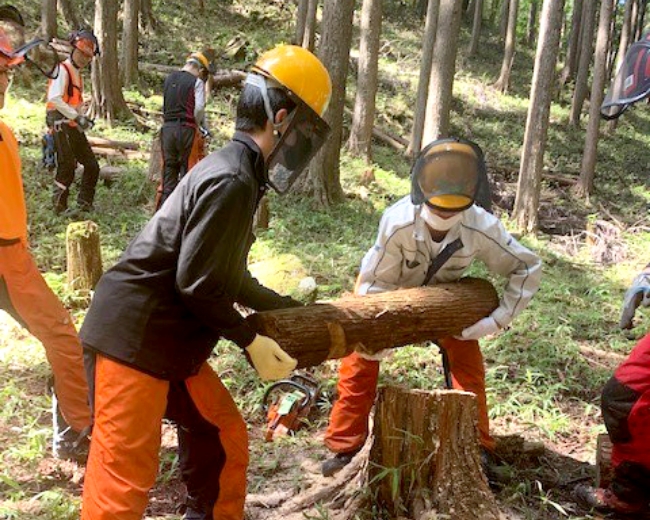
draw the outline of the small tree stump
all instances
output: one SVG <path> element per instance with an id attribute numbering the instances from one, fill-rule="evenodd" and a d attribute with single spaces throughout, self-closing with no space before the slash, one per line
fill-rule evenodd
<path id="1" fill-rule="evenodd" d="M 67 227 L 66 236 L 67 266 L 67 278 L 69 287 L 76 291 L 89 291 L 94 289 L 103 272 L 101 255 L 99 231 L 97 224 L 91 221 L 71 222 Z"/>
<path id="2" fill-rule="evenodd" d="M 457 391 L 436 391 L 432 392 L 386 387 L 379 390 L 374 423 L 374 443 L 371 448 L 368 480 L 382 506 L 388 509 L 394 517 L 407 516 L 416 520 L 442 517 L 457 520 L 495 520 L 500 518 L 499 510 L 481 468 L 478 440 L 476 396 L 472 393 Z"/>
<path id="3" fill-rule="evenodd" d="M 160 182 L 162 178 L 163 162 L 162 150 L 160 132 L 157 132 L 152 141 L 149 159 L 147 178 L 152 182 Z"/>
<path id="4" fill-rule="evenodd" d="M 474 278 L 464 278 L 457 282 L 387 292 L 362 296 L 352 296 L 331 302 L 251 314 L 247 319 L 259 333 L 275 339 L 287 353 L 297 359 L 299 368 L 317 365 L 328 359 L 335 359 L 347 356 L 354 350 L 374 354 L 384 349 L 435 340 L 460 334 L 462 330 L 490 314 L 498 305 L 498 296 L 494 288 L 488 281 Z"/>
<path id="5" fill-rule="evenodd" d="M 611 459 L 612 444 L 608 434 L 606 432 L 598 435 L 597 439 L 596 468 L 596 487 L 607 488 L 613 479 L 613 474 L 614 470 L 612 466 Z"/>

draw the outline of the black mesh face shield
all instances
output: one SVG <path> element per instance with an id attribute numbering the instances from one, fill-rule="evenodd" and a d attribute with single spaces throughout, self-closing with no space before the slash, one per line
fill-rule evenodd
<path id="1" fill-rule="evenodd" d="M 650 31 L 630 47 L 613 81 L 601 106 L 601 116 L 607 120 L 615 119 L 622 115 L 629 106 L 649 96 L 650 92 Z"/>
<path id="2" fill-rule="evenodd" d="M 271 187 L 280 194 L 286 193 L 291 187 L 324 143 L 329 135 L 330 131 L 329 125 L 305 103 L 300 102 L 289 116 L 290 120 L 286 129 L 282 134 L 268 159 L 268 180 Z"/>
<path id="3" fill-rule="evenodd" d="M 59 60 L 58 55 L 54 48 L 43 40 L 34 40 L 21 48 L 16 52 L 23 53 L 26 62 L 37 69 L 48 78 L 53 79 L 58 76 L 58 68 Z"/>

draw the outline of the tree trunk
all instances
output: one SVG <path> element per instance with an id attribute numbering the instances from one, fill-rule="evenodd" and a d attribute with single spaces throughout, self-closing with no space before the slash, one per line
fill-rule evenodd
<path id="1" fill-rule="evenodd" d="M 527 26 L 527 33 L 526 42 L 528 47 L 532 47 L 534 44 L 536 36 L 537 14 L 538 8 L 538 4 L 537 0 L 531 0 L 529 11 Z"/>
<path id="2" fill-rule="evenodd" d="M 499 8 L 500 4 L 499 5 L 500 0 L 491 0 L 490 5 L 489 20 L 490 26 L 494 27 L 496 19 L 497 13 L 501 11 L 500 10 Z"/>
<path id="3" fill-rule="evenodd" d="M 581 18 L 583 10 L 583 0 L 574 0 L 573 4 L 571 22 L 571 30 L 567 45 L 567 51 L 565 63 L 560 76 L 560 85 L 563 87 L 566 83 L 574 80 L 575 78 L 578 61 L 580 46 L 582 21 Z"/>
<path id="4" fill-rule="evenodd" d="M 643 35 L 643 30 L 645 26 L 645 18 L 648 4 L 648 0 L 642 1 L 641 2 L 638 8 L 638 12 L 637 16 L 636 23 L 633 23 L 634 33 L 632 40 L 635 41 L 639 40 Z"/>
<path id="5" fill-rule="evenodd" d="M 580 56 L 570 115 L 569 124 L 575 127 L 579 125 L 581 110 L 587 95 L 588 87 L 589 68 L 593 54 L 593 39 L 595 11 L 595 0 L 583 0 L 582 23 L 581 34 Z"/>
<path id="6" fill-rule="evenodd" d="M 62 13 L 63 17 L 71 28 L 75 29 L 80 27 L 80 23 L 79 19 L 76 14 L 77 10 L 76 6 L 73 5 L 73 0 L 58 0 L 58 7 Z"/>
<path id="7" fill-rule="evenodd" d="M 393 518 L 403 517 L 406 511 L 410 518 L 422 519 L 443 517 L 458 520 L 499 520 L 499 509 L 482 471 L 478 441 L 476 395 L 460 391 L 423 391 L 387 387 L 379 389 L 374 422 L 374 441 L 369 455 L 368 476 L 371 491 L 381 505 L 387 509 Z"/>
<path id="8" fill-rule="evenodd" d="M 364 352 L 375 353 L 381 350 L 457 335 L 466 327 L 489 315 L 498 305 L 498 296 L 493 286 L 487 281 L 481 279 L 465 278 L 458 282 L 418 288 L 404 289 L 369 295 L 348 297 L 335 301 L 301 307 L 254 313 L 247 318 L 255 330 L 276 340 L 286 352 L 297 359 L 299 368 L 317 365 L 328 359 L 335 359 L 346 356 L 356 349 Z"/>
<path id="9" fill-rule="evenodd" d="M 500 13 L 501 18 L 500 19 L 499 34 L 501 39 L 505 40 L 507 34 L 510 4 L 511 0 L 502 0 L 501 8 Z"/>
<path id="10" fill-rule="evenodd" d="M 296 24 L 293 42 L 293 44 L 301 46 L 303 41 L 305 30 L 306 19 L 309 1 L 310 0 L 298 0 L 298 3 L 296 13 Z"/>
<path id="11" fill-rule="evenodd" d="M 628 0 L 625 5 L 624 16 L 621 27 L 621 31 L 615 64 L 612 68 L 613 74 L 616 74 L 624 60 L 626 51 L 630 45 L 630 37 L 635 29 L 632 25 L 633 7 L 636 3 L 636 0 Z M 615 131 L 619 119 L 613 119 L 607 123 L 607 133 L 611 133 Z M 607 77 L 612 77 L 608 72 Z"/>
<path id="12" fill-rule="evenodd" d="M 118 2 L 111 0 L 95 0 L 95 18 L 94 31 L 99 43 L 101 54 L 92 61 L 92 69 L 93 99 L 91 109 L 91 117 L 104 117 L 111 126 L 117 119 L 126 118 L 132 115 L 123 97 L 119 77 L 117 55 L 117 14 Z"/>
<path id="13" fill-rule="evenodd" d="M 377 90 L 378 70 L 378 56 L 380 43 L 382 8 L 381 4 L 382 0 L 363 0 L 361 19 L 361 34 L 359 56 L 358 77 L 353 120 L 347 147 L 353 155 L 364 156 L 369 163 L 372 159 L 372 130 L 374 125 L 375 109 L 375 99 Z"/>
<path id="14" fill-rule="evenodd" d="M 462 16 L 461 3 L 453 0 L 440 0 L 439 13 L 432 62 L 423 135 L 423 146 L 436 139 L 448 133 L 453 92 L 453 84 L 455 72 L 458 41 Z"/>
<path id="15" fill-rule="evenodd" d="M 259 204 L 254 216 L 253 223 L 253 229 L 268 229 L 269 227 L 270 216 L 269 199 L 267 196 L 263 196 Z"/>
<path id="16" fill-rule="evenodd" d="M 577 194 L 581 196 L 587 196 L 592 192 L 594 180 L 600 124 L 600 109 L 604 96 L 607 49 L 609 45 L 609 30 L 613 9 L 612 0 L 601 0 L 599 23 L 596 42 L 594 70 L 590 101 L 589 119 L 587 129 L 580 177 L 575 189 Z"/>
<path id="17" fill-rule="evenodd" d="M 97 224 L 91 221 L 71 222 L 67 227 L 66 236 L 67 266 L 67 281 L 70 288 L 75 291 L 88 292 L 94 289 L 103 272 L 101 254 L 99 230 Z"/>
<path id="18" fill-rule="evenodd" d="M 313 188 L 314 197 L 319 205 L 326 207 L 343 200 L 344 196 L 340 181 L 340 155 L 343 126 L 343 116 L 352 32 L 354 7 L 354 0 L 330 0 L 325 2 L 320 43 L 318 55 L 330 74 L 332 85 L 332 94 L 330 104 L 324 116 L 332 130 L 329 138 L 311 162 L 308 180 L 309 188 Z"/>
<path id="19" fill-rule="evenodd" d="M 483 5 L 483 0 L 476 0 L 474 5 L 475 7 L 473 22 L 471 39 L 470 44 L 468 48 L 468 56 L 473 57 L 477 52 L 480 39 L 482 21 Z"/>
<path id="20" fill-rule="evenodd" d="M 500 75 L 494 85 L 494 87 L 504 93 L 508 92 L 510 78 L 515 51 L 516 41 L 517 20 L 519 0 L 510 0 L 507 33 L 504 50 L 504 55 Z"/>
<path id="21" fill-rule="evenodd" d="M 42 0 L 41 3 L 42 8 L 41 13 L 41 30 L 43 37 L 46 41 L 49 41 L 57 36 L 57 0 Z"/>
<path id="22" fill-rule="evenodd" d="M 319 0 L 308 0 L 308 7 L 306 15 L 304 32 L 301 46 L 313 52 L 314 48 L 317 24 L 317 12 Z"/>
<path id="23" fill-rule="evenodd" d="M 413 156 L 421 151 L 426 111 L 433 57 L 433 51 L 436 37 L 440 0 L 429 0 L 427 10 L 422 49 L 422 54 L 413 124 L 410 143 L 407 149 L 407 155 Z"/>
<path id="24" fill-rule="evenodd" d="M 520 230 L 532 232 L 538 228 L 538 210 L 541 187 L 541 178 L 553 89 L 555 81 L 555 70 L 559 48 L 564 0 L 544 0 L 540 17 L 540 26 L 529 105 L 513 216 Z"/>
<path id="25" fill-rule="evenodd" d="M 124 0 L 123 14 L 124 12 L 123 28 L 122 51 L 123 75 L 124 85 L 129 86 L 137 84 L 138 80 L 138 55 L 139 33 L 139 26 L 138 22 L 140 11 L 140 0 Z"/>
<path id="26" fill-rule="evenodd" d="M 157 26 L 157 22 L 153 14 L 152 0 L 140 0 L 141 20 L 143 27 L 149 30 L 155 30 Z"/>

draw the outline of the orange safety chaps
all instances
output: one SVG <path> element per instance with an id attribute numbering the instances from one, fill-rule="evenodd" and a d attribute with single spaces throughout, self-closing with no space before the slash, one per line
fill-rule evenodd
<path id="1" fill-rule="evenodd" d="M 379 361 L 365 359 L 354 352 L 341 361 L 337 388 L 339 396 L 333 407 L 324 441 L 326 446 L 335 453 L 344 453 L 356 451 L 362 447 L 368 435 L 368 421 L 370 412 L 375 400 L 379 371 Z M 485 369 L 478 341 L 464 341 L 453 338 L 446 338 L 439 343 L 447 351 L 454 389 L 463 390 L 475 393 L 477 397 L 478 413 L 479 439 L 482 446 L 489 450 L 494 450 L 495 442 L 489 433 L 489 424 L 485 388 Z"/>
<path id="2" fill-rule="evenodd" d="M 178 425 L 181 474 L 194 508 L 199 507 L 207 520 L 243 520 L 248 458 L 248 442 L 246 426 L 230 394 L 207 362 L 203 364 L 198 374 L 182 381 L 161 380 L 97 354 L 94 369 L 94 426 L 83 492 L 82 520 L 141 520 L 148 502 L 148 492 L 154 483 L 158 469 L 162 419 L 167 416 Z"/>
<path id="3" fill-rule="evenodd" d="M 82 348 L 70 315 L 44 280 L 25 244 L 21 242 L 0 246 L 0 308 L 6 311 L 39 340 L 43 345 L 54 376 L 54 386 L 61 413 L 66 422 L 78 433 L 90 426 L 90 411 L 88 403 L 88 391 L 84 372 Z"/>

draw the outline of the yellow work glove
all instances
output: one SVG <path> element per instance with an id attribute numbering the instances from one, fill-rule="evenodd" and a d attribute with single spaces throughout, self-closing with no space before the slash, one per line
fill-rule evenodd
<path id="1" fill-rule="evenodd" d="M 293 358 L 283 351 L 277 342 L 268 337 L 257 334 L 251 344 L 247 346 L 245 350 L 248 354 L 253 365 L 262 380 L 275 380 L 287 378 L 297 365 L 297 360 Z"/>

